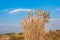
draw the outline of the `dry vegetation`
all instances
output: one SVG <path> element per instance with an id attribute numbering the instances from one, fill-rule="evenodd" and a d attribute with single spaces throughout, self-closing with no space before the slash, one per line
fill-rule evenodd
<path id="1" fill-rule="evenodd" d="M 45 24 L 49 21 L 50 17 L 49 12 L 44 12 L 41 10 L 36 11 L 34 17 L 31 9 L 29 16 L 27 17 L 29 18 L 25 18 L 22 23 L 22 25 L 24 28 L 24 40 L 60 40 L 60 36 L 57 35 L 59 34 L 60 35 L 59 33 L 60 31 L 53 32 L 51 31 L 48 33 L 46 33 L 45 28 Z"/>
<path id="2" fill-rule="evenodd" d="M 23 35 L 22 34 L 24 33 L 8 33 L 6 34 L 0 34 L 0 40 L 23 40 Z"/>
<path id="3" fill-rule="evenodd" d="M 46 39 L 47 40 L 60 40 L 60 30 L 55 30 L 57 31 L 51 31 L 45 35 Z"/>
<path id="4" fill-rule="evenodd" d="M 49 12 L 43 12 L 43 10 L 34 11 L 36 12 L 34 14 L 36 15 L 33 16 L 32 10 L 31 10 L 28 17 L 26 18 L 22 21 L 22 25 L 24 28 L 24 40 L 45 40 L 45 38 L 44 37 L 46 32 L 45 31 L 45 25 L 48 21 L 50 19 Z"/>
<path id="5" fill-rule="evenodd" d="M 24 39 L 23 34 L 24 33 L 8 33 L 6 34 L 0 34 L 0 40 L 23 40 Z M 51 31 L 47 33 L 46 32 L 45 39 L 46 40 L 60 40 L 60 30 L 55 30 L 57 31 Z"/>

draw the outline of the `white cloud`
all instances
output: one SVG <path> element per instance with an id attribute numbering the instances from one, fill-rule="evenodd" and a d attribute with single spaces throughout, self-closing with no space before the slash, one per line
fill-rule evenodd
<path id="1" fill-rule="evenodd" d="M 13 13 L 24 12 L 28 12 L 32 10 L 33 9 L 13 9 L 15 10 L 12 10 L 8 13 L 12 14 Z M 35 11 L 34 9 L 33 11 Z"/>
<path id="2" fill-rule="evenodd" d="M 0 23 L 0 26 L 9 26 L 16 27 L 20 27 L 20 25 L 19 24 L 11 23 Z"/>
<path id="3" fill-rule="evenodd" d="M 47 31 L 51 30 L 55 31 L 56 30 L 60 30 L 60 19 L 58 18 L 56 19 L 50 19 L 48 23 L 47 22 L 46 27 Z"/>
<path id="4" fill-rule="evenodd" d="M 60 20 L 60 19 L 49 19 L 49 21 Z"/>
<path id="5" fill-rule="evenodd" d="M 14 23 L 0 23 L 0 33 L 5 33 L 16 32 L 22 32 L 23 28 L 18 24 Z"/>

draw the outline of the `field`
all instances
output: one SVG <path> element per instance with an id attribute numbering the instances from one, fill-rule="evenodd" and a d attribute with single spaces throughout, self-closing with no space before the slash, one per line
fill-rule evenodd
<path id="1" fill-rule="evenodd" d="M 23 40 L 24 38 L 23 33 L 9 33 L 5 34 L 0 34 L 0 40 Z M 44 35 L 45 40 L 60 40 L 60 30 L 55 30 L 57 31 L 53 31 L 47 32 L 45 36 Z"/>

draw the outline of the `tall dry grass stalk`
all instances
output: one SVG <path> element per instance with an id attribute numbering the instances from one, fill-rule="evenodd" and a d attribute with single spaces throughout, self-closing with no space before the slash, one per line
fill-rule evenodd
<path id="1" fill-rule="evenodd" d="M 22 23 L 22 25 L 24 28 L 24 40 L 45 40 L 44 36 L 45 38 L 45 32 L 46 34 L 45 29 L 45 25 L 48 21 L 50 17 L 48 12 L 42 12 L 42 10 L 39 10 L 35 12 L 35 16 L 34 17 L 32 11 L 30 11 L 30 13 L 28 17 L 29 18 L 25 18 Z"/>

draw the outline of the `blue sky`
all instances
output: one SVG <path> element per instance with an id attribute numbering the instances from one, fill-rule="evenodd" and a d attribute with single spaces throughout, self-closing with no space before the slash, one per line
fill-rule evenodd
<path id="1" fill-rule="evenodd" d="M 60 23 L 60 0 L 0 0 L 0 30 L 2 28 L 3 31 L 2 31 L 2 34 L 4 30 L 7 31 L 6 29 L 4 29 L 5 27 L 9 29 L 8 31 L 12 31 L 14 27 L 12 26 L 15 25 L 16 26 L 17 25 L 18 26 L 22 18 L 28 15 L 28 13 L 25 12 L 25 13 L 24 12 L 21 12 L 18 10 L 23 9 L 27 11 L 27 8 L 28 10 L 35 9 L 35 10 L 43 9 L 44 11 L 49 11 L 50 12 L 51 20 L 50 24 L 47 25 L 52 27 L 48 27 L 48 29 L 52 28 L 53 25 L 51 25 L 53 23 L 53 24 L 56 24 L 54 26 L 57 26 L 57 29 L 60 28 L 59 22 Z M 13 32 L 15 32 L 15 30 L 18 31 L 17 29 L 14 29 L 14 31 Z M 9 25 L 11 25 L 11 28 L 8 27 Z M 4 28 L 2 28 L 2 25 L 5 25 L 3 26 Z M 56 29 L 56 27 L 55 28 L 53 27 L 53 29 Z M 19 30 L 23 30 L 21 28 Z M 10 14 L 12 12 L 12 14 Z M 12 25 L 12 24 L 14 24 Z M 55 22 L 55 23 L 54 22 Z M 13 27 L 13 28 L 12 27 Z M 4 30 L 3 30 L 4 29 Z M 1 32 L 1 31 L 0 32 Z"/>

